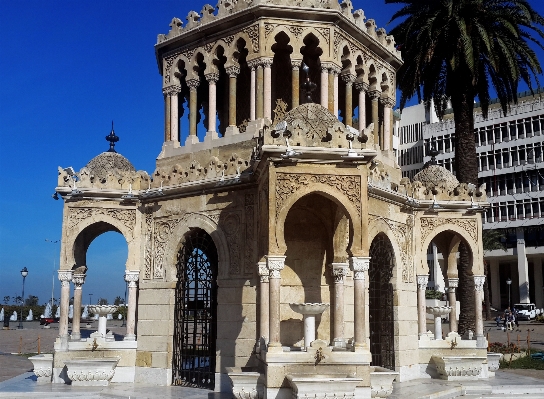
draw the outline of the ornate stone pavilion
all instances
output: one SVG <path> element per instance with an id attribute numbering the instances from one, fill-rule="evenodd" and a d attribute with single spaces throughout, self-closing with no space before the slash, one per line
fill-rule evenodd
<path id="1" fill-rule="evenodd" d="M 138 170 L 112 147 L 118 137 L 110 133 L 111 151 L 100 154 L 79 171 L 60 168 L 57 192 L 64 200 L 60 279 L 62 283 L 60 328 L 53 361 L 53 382 L 69 382 L 71 359 L 119 359 L 111 382 L 139 382 L 193 386 L 233 392 L 236 397 L 285 398 L 339 394 L 359 398 L 388 396 L 393 378 L 486 378 L 489 374 L 481 315 L 483 277 L 480 210 L 487 204 L 484 189 L 459 183 L 445 168 L 430 164 L 412 180 L 403 178 L 391 150 L 392 107 L 395 103 L 395 73 L 402 63 L 393 38 L 345 0 L 340 4 L 335 0 L 221 0 L 216 8 L 205 5 L 200 13 L 190 12 L 185 26 L 175 17 L 167 34 L 159 36 L 155 49 L 163 84 L 165 111 L 164 143 L 153 176 Z M 94 238 L 107 231 L 121 232 L 129 246 L 125 278 L 130 281 L 127 335 L 119 342 L 102 335 L 82 339 L 79 329 L 81 288 L 84 281 L 87 249 Z M 427 248 L 433 240 L 447 259 L 443 272 L 450 284 L 450 302 L 456 304 L 457 251 L 462 242 L 469 250 L 475 278 L 477 323 L 473 339 L 457 336 L 455 317 L 451 317 L 452 333 L 442 339 L 439 316 L 434 335 L 427 332 L 426 312 L 456 311 L 426 309 Z M 68 328 L 69 283 L 74 282 L 74 323 Z"/>

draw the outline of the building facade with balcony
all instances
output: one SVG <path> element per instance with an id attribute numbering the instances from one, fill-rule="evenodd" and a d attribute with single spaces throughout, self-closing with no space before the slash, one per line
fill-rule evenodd
<path id="1" fill-rule="evenodd" d="M 507 115 L 504 115 L 498 103 L 491 104 L 487 120 L 483 118 L 480 108 L 476 104 L 474 131 L 479 163 L 479 184 L 486 183 L 486 192 L 490 204 L 483 216 L 483 230 L 500 230 L 507 250 L 486 251 L 485 259 L 490 265 L 489 283 L 492 307 L 503 310 L 509 304 L 534 302 L 540 308 L 544 307 L 543 276 L 544 241 L 544 168 L 543 156 L 544 136 L 544 103 L 538 95 L 533 96 L 526 92 L 520 94 L 518 104 L 512 105 Z M 399 144 L 398 161 L 404 177 L 412 178 L 430 158 L 428 151 L 431 142 L 441 152 L 437 157 L 438 164 L 455 173 L 454 164 L 455 150 L 454 146 L 455 126 L 452 113 L 447 113 L 441 122 L 432 109 L 420 104 L 404 109 L 398 127 Z M 445 286 L 439 268 L 435 268 L 430 278 L 438 289 Z M 428 250 L 429 261 L 437 265 L 436 251 Z M 507 282 L 509 278 L 513 281 L 509 289 Z"/>

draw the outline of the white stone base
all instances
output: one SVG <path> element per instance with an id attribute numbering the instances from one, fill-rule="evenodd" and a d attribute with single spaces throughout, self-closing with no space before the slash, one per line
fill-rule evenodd
<path id="1" fill-rule="evenodd" d="M 33 363 L 34 369 L 33 368 L 34 373 L 37 377 L 37 384 L 51 383 L 53 364 L 53 354 L 42 354 L 35 356 L 29 357 L 29 360 Z"/>
<path id="2" fill-rule="evenodd" d="M 172 385 L 172 370 L 163 368 L 139 367 L 135 367 L 135 382 L 137 383 L 153 385 L 162 386 L 168 386 Z"/>
<path id="3" fill-rule="evenodd" d="M 134 366 L 130 367 L 121 367 L 117 366 L 115 370 L 115 373 L 111 381 L 113 383 L 134 383 L 135 381 L 135 368 Z"/>
<path id="4" fill-rule="evenodd" d="M 415 365 L 402 366 L 398 369 L 399 373 L 399 378 L 398 382 L 403 382 L 412 380 L 422 378 L 421 374 L 420 365 L 418 364 L 413 364 Z"/>

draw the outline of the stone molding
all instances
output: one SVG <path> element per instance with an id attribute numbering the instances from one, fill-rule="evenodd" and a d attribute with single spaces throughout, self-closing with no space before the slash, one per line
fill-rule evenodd
<path id="1" fill-rule="evenodd" d="M 350 257 L 351 268 L 354 273 L 353 278 L 355 280 L 365 280 L 367 272 L 368 272 L 371 258 L 369 257 Z"/>
<path id="2" fill-rule="evenodd" d="M 418 290 L 425 290 L 427 286 L 429 277 L 428 275 L 417 275 L 417 280 Z"/>
<path id="3" fill-rule="evenodd" d="M 137 286 L 137 283 L 139 279 L 139 273 L 141 273 L 137 270 L 135 271 L 131 271 L 127 270 L 128 271 L 125 271 L 124 279 L 127 283 L 128 281 L 128 286 L 129 288 L 133 288 Z"/>
<path id="4" fill-rule="evenodd" d="M 267 262 L 267 267 L 269 271 L 269 274 L 270 278 L 280 278 L 280 273 L 283 269 L 285 265 L 285 262 L 286 256 L 274 255 L 268 255 L 266 256 Z"/>
<path id="5" fill-rule="evenodd" d="M 483 288 L 485 281 L 485 275 L 475 275 L 474 278 L 474 287 L 476 292 L 483 292 Z"/>

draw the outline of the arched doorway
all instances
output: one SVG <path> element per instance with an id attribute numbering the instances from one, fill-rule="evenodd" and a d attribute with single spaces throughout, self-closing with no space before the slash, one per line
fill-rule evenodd
<path id="1" fill-rule="evenodd" d="M 388 239 L 385 235 L 379 234 L 372 242 L 370 249 L 369 284 L 370 349 L 372 356 L 372 365 L 394 370 L 395 366 L 394 341 L 393 285 L 391 283 L 394 261 L 393 249 Z"/>
<path id="2" fill-rule="evenodd" d="M 217 325 L 217 269 L 218 261 L 217 250 L 211 237 L 204 230 L 195 228 L 186 234 L 183 245 L 178 254 L 177 269 L 177 283 L 175 295 L 174 333 L 172 371 L 173 379 L 173 385 L 178 385 L 213 389 L 215 384 L 216 347 Z"/>

